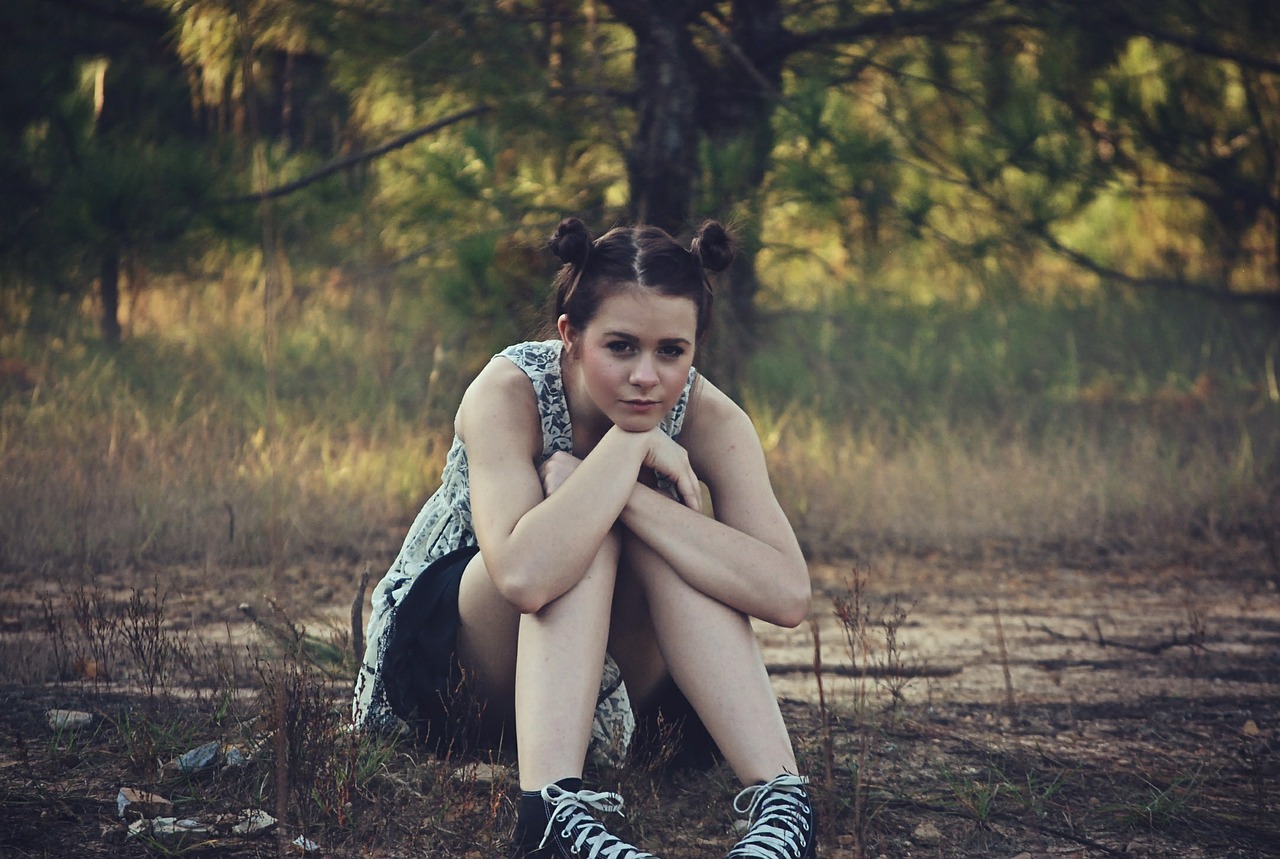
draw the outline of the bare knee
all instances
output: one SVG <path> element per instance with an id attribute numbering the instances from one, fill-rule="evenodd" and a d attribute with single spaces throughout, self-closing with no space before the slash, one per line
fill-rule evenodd
<path id="1" fill-rule="evenodd" d="M 615 527 L 604 539 L 593 558 L 575 581 L 565 589 L 548 592 L 539 592 L 536 599 L 518 607 L 522 614 L 535 616 L 544 620 L 550 620 L 567 613 L 579 616 L 607 616 L 617 578 L 621 546 L 621 539 Z M 566 535 L 566 539 L 572 539 L 572 535 Z"/>

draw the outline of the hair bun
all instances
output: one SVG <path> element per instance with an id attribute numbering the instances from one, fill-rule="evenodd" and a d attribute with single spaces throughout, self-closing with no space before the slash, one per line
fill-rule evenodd
<path id="1" fill-rule="evenodd" d="M 579 264 L 584 261 L 592 245 L 592 237 L 586 225 L 579 219 L 571 217 L 561 221 L 555 233 L 548 242 L 549 247 L 563 263 Z"/>
<path id="2" fill-rule="evenodd" d="M 722 225 L 715 221 L 707 221 L 699 228 L 689 250 L 698 257 L 703 267 L 712 272 L 721 272 L 727 269 L 733 261 L 736 250 L 735 242 Z"/>

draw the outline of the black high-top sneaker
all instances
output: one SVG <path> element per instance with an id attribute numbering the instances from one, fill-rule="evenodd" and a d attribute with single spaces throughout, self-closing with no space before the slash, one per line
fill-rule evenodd
<path id="1" fill-rule="evenodd" d="M 734 811 L 748 816 L 749 827 L 746 833 L 727 855 L 728 859 L 814 859 L 816 846 L 816 822 L 813 807 L 805 787 L 808 778 L 784 774 L 767 783 L 750 786 L 738 794 L 734 801 Z"/>
<path id="2" fill-rule="evenodd" d="M 539 794 L 528 794 L 529 799 L 541 798 L 546 823 L 540 838 L 531 821 L 523 814 L 512 856 L 530 859 L 640 859 L 657 859 L 652 855 L 624 842 L 610 833 L 593 815 L 592 811 L 621 813 L 622 800 L 619 794 L 584 790 L 575 781 L 566 780 L 545 786 Z"/>

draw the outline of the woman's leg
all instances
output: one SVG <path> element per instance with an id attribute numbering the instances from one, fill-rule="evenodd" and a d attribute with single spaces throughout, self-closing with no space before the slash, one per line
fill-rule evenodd
<path id="1" fill-rule="evenodd" d="M 520 783 L 524 790 L 537 790 L 566 777 L 581 777 L 601 676 L 619 554 L 619 539 L 611 535 L 604 543 L 578 584 L 537 613 L 520 615 L 495 589 L 479 554 L 463 574 L 459 595 L 460 627 L 458 645 L 460 663 L 488 701 L 487 718 L 515 718 Z"/>
<path id="2" fill-rule="evenodd" d="M 637 539 L 624 540 L 619 592 L 625 592 L 633 576 L 644 592 L 653 629 L 653 638 L 671 675 L 746 788 L 735 798 L 734 809 L 748 816 L 748 830 L 728 855 L 734 859 L 814 859 L 816 822 L 806 789 L 807 779 L 799 776 L 793 750 L 749 618 L 687 585 L 662 558 Z M 616 635 L 609 646 L 637 645 L 638 626 L 628 635 Z M 652 672 L 647 647 L 640 643 L 633 663 Z"/>
<path id="3" fill-rule="evenodd" d="M 699 716 L 737 776 L 746 784 L 769 781 L 781 773 L 797 773 L 793 748 L 748 617 L 691 587 L 653 550 L 634 538 L 624 540 L 621 564 L 624 576 L 634 576 L 643 590 L 657 646 L 668 671 Z M 628 665 L 646 666 L 642 676 L 652 677 L 651 660 L 645 657 L 644 645 L 637 628 L 624 638 L 616 633 L 611 651 L 626 675 Z M 617 652 L 635 648 L 637 654 Z M 619 584 L 621 593 L 628 583 Z"/>

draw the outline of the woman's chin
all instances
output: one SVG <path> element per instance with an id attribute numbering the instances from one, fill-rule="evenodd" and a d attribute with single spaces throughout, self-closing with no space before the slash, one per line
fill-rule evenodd
<path id="1" fill-rule="evenodd" d="M 659 425 L 665 413 L 655 414 L 616 413 L 611 416 L 614 425 L 626 432 L 640 433 L 650 431 Z"/>

